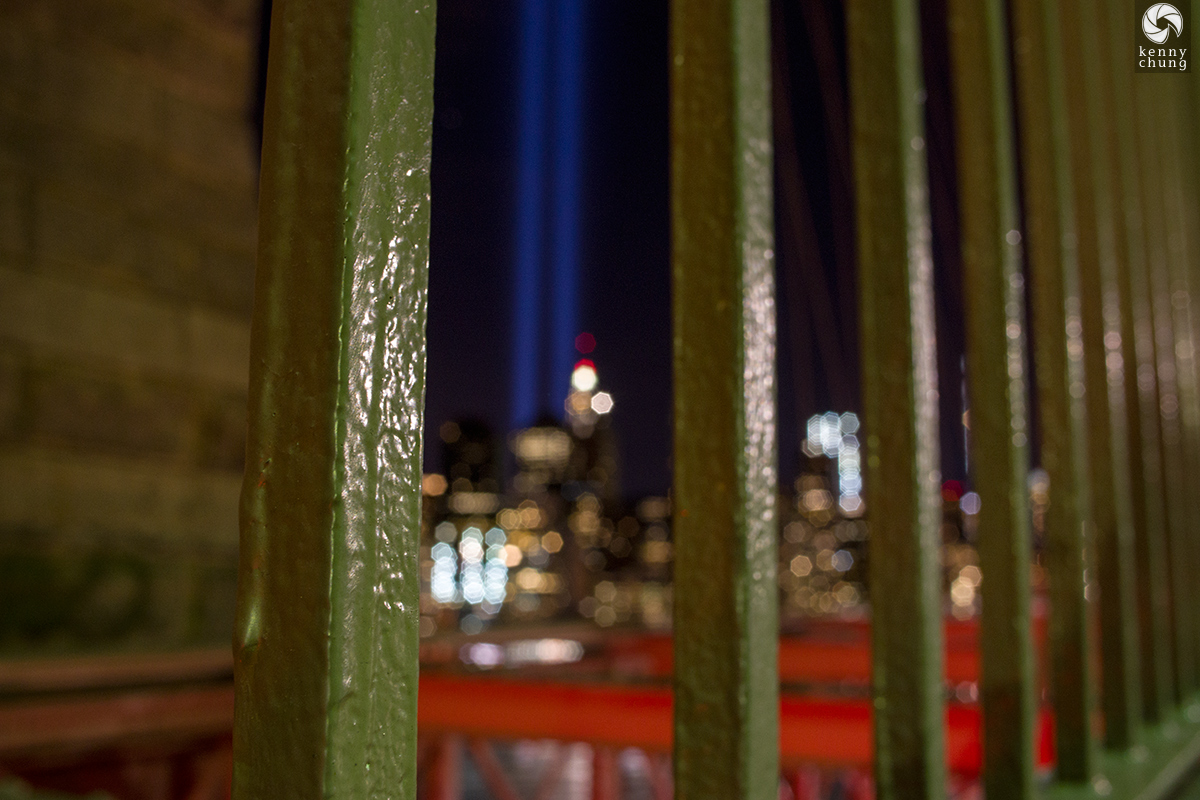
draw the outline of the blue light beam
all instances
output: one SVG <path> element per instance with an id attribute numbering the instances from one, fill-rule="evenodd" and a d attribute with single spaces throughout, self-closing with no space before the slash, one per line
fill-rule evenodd
<path id="1" fill-rule="evenodd" d="M 549 17 L 547 0 L 524 0 L 521 15 L 521 40 L 517 169 L 515 267 L 513 310 L 512 390 L 510 412 L 511 429 L 523 428 L 533 422 L 538 412 L 539 380 L 538 359 L 541 323 L 540 304 L 545 232 L 545 205 L 544 198 L 545 164 L 544 158 L 547 136 L 546 94 Z"/>
<path id="2" fill-rule="evenodd" d="M 551 252 L 551 362 L 549 386 L 545 386 L 549 408 L 563 412 L 563 400 L 569 390 L 570 375 L 577 356 L 574 345 L 579 329 L 581 251 L 580 242 L 582 152 L 584 37 L 584 0 L 559 0 L 556 5 L 554 45 L 553 122 L 554 147 L 553 158 Z"/>

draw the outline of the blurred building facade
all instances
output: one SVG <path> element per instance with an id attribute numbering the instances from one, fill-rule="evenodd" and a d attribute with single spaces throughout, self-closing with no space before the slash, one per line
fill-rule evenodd
<path id="1" fill-rule="evenodd" d="M 231 625 L 237 539 L 237 503 L 244 453 L 248 346 L 255 249 L 257 139 L 248 109 L 253 105 L 259 4 L 254 0 L 185 0 L 178 2 L 75 0 L 17 0 L 0 4 L 0 486 L 0 648 L 35 651 L 73 646 L 227 641 Z"/>

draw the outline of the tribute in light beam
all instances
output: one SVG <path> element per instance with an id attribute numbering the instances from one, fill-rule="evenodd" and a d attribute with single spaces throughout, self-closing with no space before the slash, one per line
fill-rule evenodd
<path id="1" fill-rule="evenodd" d="M 546 106 L 544 86 L 546 82 L 549 15 L 547 0 L 524 0 L 521 15 L 521 32 L 520 81 L 518 107 L 519 122 L 518 133 L 513 314 L 512 388 L 509 425 L 514 429 L 525 427 L 533 421 L 538 411 L 539 381 L 537 356 L 540 349 L 540 297 L 544 246 L 544 152 L 546 148 Z"/>
<path id="2" fill-rule="evenodd" d="M 571 377 L 580 318 L 581 206 L 583 119 L 583 80 L 585 49 L 585 0 L 522 0 L 518 138 L 513 300 L 512 377 L 510 423 L 514 429 L 531 425 L 539 413 L 560 407 Z"/>

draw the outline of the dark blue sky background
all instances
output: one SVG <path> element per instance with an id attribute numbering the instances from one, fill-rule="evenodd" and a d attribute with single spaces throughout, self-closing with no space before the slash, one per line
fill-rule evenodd
<path id="1" fill-rule="evenodd" d="M 627 498 L 666 493 L 670 483 L 671 415 L 668 26 L 668 0 L 578 0 L 584 11 L 580 103 L 582 116 L 578 327 L 595 335 L 594 359 L 603 388 L 616 399 L 611 421 L 620 453 L 622 489 Z M 426 436 L 426 469 L 441 472 L 444 458 L 437 429 L 448 420 L 473 418 L 487 423 L 503 448 L 513 410 L 514 291 L 517 257 L 522 9 L 532 2 L 558 13 L 561 0 L 439 0 L 435 82 Z M 781 485 L 787 486 L 797 475 L 805 419 L 814 413 L 860 411 L 853 202 L 842 0 L 772 3 L 776 188 L 779 444 Z M 964 345 L 953 129 L 945 0 L 925 0 L 921 7 L 938 346 L 943 476 L 964 478 L 961 360 Z M 545 413 L 561 416 L 562 404 L 543 401 Z M 549 316 L 548 281 L 537 304 Z M 546 333 L 541 359 L 551 360 L 551 337 Z M 261 102 L 249 112 L 259 122 Z"/>
<path id="2" fill-rule="evenodd" d="M 666 3 L 620 1 L 588 4 L 584 66 L 580 327 L 596 336 L 594 359 L 603 387 L 617 402 L 611 419 L 622 454 L 622 484 L 629 496 L 664 492 L 669 482 L 670 416 L 670 348 L 666 16 Z M 482 417 L 503 437 L 509 414 L 517 174 L 519 3 L 445 0 L 439 4 L 433 167 L 426 462 L 429 469 L 441 468 L 441 448 L 435 432 L 445 419 Z M 544 411 L 560 414 L 562 405 Z"/>
<path id="3" fill-rule="evenodd" d="M 670 484 L 671 396 L 669 177 L 668 5 L 666 0 L 585 0 L 583 79 L 579 327 L 596 335 L 595 361 L 603 388 L 617 401 L 611 420 L 621 454 L 621 482 L 626 497 L 665 493 Z M 521 1 L 443 0 L 439 1 L 433 152 L 426 465 L 431 471 L 443 468 L 438 429 L 445 420 L 474 417 L 489 423 L 502 444 L 510 417 L 515 261 Z M 841 0 L 808 0 L 801 4 L 777 3 L 773 9 L 777 172 L 776 200 L 779 326 L 780 475 L 785 486 L 797 475 L 804 420 L 812 413 L 859 410 L 852 182 Z M 922 5 L 939 349 L 944 477 L 963 478 L 960 362 L 963 344 L 953 136 L 944 0 L 930 0 Z M 544 410 L 561 416 L 561 404 Z"/>

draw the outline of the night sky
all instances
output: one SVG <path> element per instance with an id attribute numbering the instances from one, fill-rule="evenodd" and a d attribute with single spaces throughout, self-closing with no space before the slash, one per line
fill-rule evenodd
<path id="1" fill-rule="evenodd" d="M 622 491 L 627 498 L 666 493 L 670 485 L 671 391 L 668 89 L 668 6 L 666 0 L 584 0 L 579 328 L 596 336 L 594 359 L 602 385 L 616 403 L 610 418 L 619 449 Z M 489 424 L 501 447 L 510 426 L 513 371 L 522 1 L 439 0 L 435 82 L 428 349 L 426 470 L 443 471 L 439 426 L 448 420 L 474 418 Z M 773 4 L 773 45 L 776 182 L 779 443 L 781 486 L 790 485 L 800 466 L 804 419 L 825 411 L 860 411 L 854 225 L 842 0 Z M 943 477 L 964 478 L 961 375 L 963 331 L 952 117 L 944 0 L 921 3 L 927 93 L 927 128 L 939 353 Z M 546 403 L 543 412 L 559 417 L 563 407 Z"/>
<path id="2" fill-rule="evenodd" d="M 611 420 L 620 449 L 622 489 L 628 498 L 667 492 L 670 481 L 671 403 L 668 88 L 668 5 L 663 0 L 590 0 L 585 7 L 580 328 L 596 335 L 594 358 L 604 388 L 617 400 Z M 509 420 L 517 171 L 520 23 L 521 2 L 440 0 L 438 10 L 433 167 L 426 464 L 430 471 L 443 467 L 437 428 L 448 419 L 478 417 L 503 436 Z M 773 20 L 777 170 L 780 455 L 781 481 L 789 485 L 799 469 L 803 419 L 824 411 L 860 410 L 852 187 L 842 8 L 840 0 L 819 0 L 805 4 L 776 3 Z M 963 478 L 961 371 L 962 329 L 951 104 L 942 3 L 922 5 L 928 94 L 928 133 L 942 395 L 943 474 Z"/>
<path id="3" fill-rule="evenodd" d="M 595 361 L 602 387 L 617 401 L 611 420 L 621 452 L 622 486 L 629 497 L 665 492 L 669 484 L 671 378 L 668 180 L 667 4 L 625 0 L 588 4 L 584 61 L 580 327 L 596 337 Z M 426 468 L 441 469 L 441 448 L 436 429 L 447 419 L 472 416 L 487 421 L 498 434 L 505 434 L 509 419 L 517 170 L 519 3 L 446 0 L 439 3 L 433 158 Z M 561 406 L 542 410 L 561 416 Z"/>

